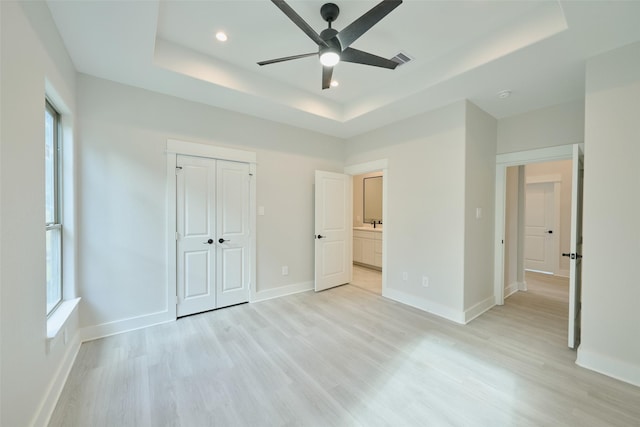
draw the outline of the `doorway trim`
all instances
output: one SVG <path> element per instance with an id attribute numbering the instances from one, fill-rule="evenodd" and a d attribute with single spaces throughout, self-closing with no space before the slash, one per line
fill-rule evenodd
<path id="1" fill-rule="evenodd" d="M 250 270 L 250 290 L 249 301 L 253 300 L 256 293 L 256 205 L 256 153 L 253 152 L 173 139 L 168 139 L 166 146 L 166 171 L 167 183 L 166 198 L 167 220 L 166 228 L 167 256 L 167 283 L 166 308 L 168 320 L 177 320 L 177 252 L 176 243 L 177 229 L 176 176 L 177 156 L 182 155 L 248 163 L 250 176 L 249 193 L 249 216 L 250 238 L 249 246 L 250 258 L 249 266 Z"/>
<path id="2" fill-rule="evenodd" d="M 496 305 L 504 305 L 504 267 L 505 257 L 504 248 L 506 212 L 506 172 L 508 167 L 513 166 L 520 166 L 532 163 L 547 162 L 551 161 L 573 159 L 573 148 L 574 144 L 568 144 L 559 146 L 502 154 L 497 154 L 496 159 L 495 218 L 494 263 L 494 297 Z"/>
<path id="3" fill-rule="evenodd" d="M 344 173 L 353 176 L 373 172 L 382 171 L 383 177 L 383 204 L 382 208 L 383 214 L 382 251 L 382 296 L 387 296 L 387 284 L 388 270 L 387 266 L 388 252 L 388 235 L 387 231 L 389 223 L 389 219 L 387 206 L 388 202 L 388 186 L 389 178 L 388 159 L 380 159 L 373 161 L 346 166 L 344 166 Z"/>

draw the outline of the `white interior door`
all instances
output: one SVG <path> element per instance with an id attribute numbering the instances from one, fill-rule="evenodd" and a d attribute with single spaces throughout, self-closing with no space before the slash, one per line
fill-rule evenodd
<path id="1" fill-rule="evenodd" d="M 250 177 L 248 164 L 218 160 L 217 165 L 217 231 L 216 235 L 218 272 L 217 281 L 217 307 L 223 307 L 248 301 L 250 285 L 250 264 L 249 195 Z"/>
<path id="2" fill-rule="evenodd" d="M 524 248 L 524 266 L 526 270 L 537 271 L 547 273 L 553 273 L 554 257 L 554 245 L 556 233 L 554 229 L 555 219 L 555 196 L 553 183 L 532 183 L 526 185 L 525 198 L 525 225 Z"/>
<path id="3" fill-rule="evenodd" d="M 177 160 L 177 210 L 176 214 L 177 246 L 177 317 L 184 316 L 248 301 L 250 290 L 250 265 L 251 247 L 249 223 L 250 203 L 250 185 L 249 164 L 243 163 L 178 155 Z"/>
<path id="4" fill-rule="evenodd" d="M 582 203 L 584 167 L 583 153 L 579 144 L 575 144 L 573 154 L 572 198 L 571 215 L 571 232 L 570 253 L 561 255 L 570 257 L 569 305 L 568 346 L 571 348 L 577 348 L 580 342 L 581 295 L 582 234 Z"/>
<path id="5" fill-rule="evenodd" d="M 351 281 L 352 267 L 352 211 L 353 207 L 352 184 L 352 179 L 350 175 L 321 171 L 316 171 L 315 176 L 315 291 L 319 291 L 347 283 Z"/>
<path id="6" fill-rule="evenodd" d="M 177 176 L 177 270 L 177 292 L 178 296 L 177 313 L 178 317 L 213 309 L 216 305 L 216 292 L 215 288 L 216 272 L 216 246 L 214 241 L 216 218 L 216 161 L 212 159 L 183 156 L 177 156 L 178 171 Z"/>

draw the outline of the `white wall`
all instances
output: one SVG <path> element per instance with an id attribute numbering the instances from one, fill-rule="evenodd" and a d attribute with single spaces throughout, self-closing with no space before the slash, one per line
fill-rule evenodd
<path id="1" fill-rule="evenodd" d="M 0 242 L 2 255 L 0 270 L 2 288 L 1 315 L 1 426 L 26 426 L 44 423 L 57 397 L 56 393 L 79 346 L 77 334 L 77 313 L 71 317 L 67 325 L 68 344 L 60 337 L 47 345 L 46 332 L 44 214 L 44 96 L 49 95 L 65 116 L 67 131 L 65 144 L 74 137 L 71 117 L 75 112 L 75 71 L 45 4 L 41 2 L 14 2 L 4 1 L 0 3 L 1 15 L 1 142 L 0 193 L 2 209 L 1 225 L 2 237 Z M 74 216 L 65 212 L 64 221 Z M 64 167 L 73 167 L 66 163 Z"/>
<path id="2" fill-rule="evenodd" d="M 640 180 L 638 161 L 640 153 L 640 42 L 590 59 L 587 63 L 586 86 L 586 108 L 583 252 L 582 342 L 578 352 L 578 364 L 635 384 L 640 386 L 640 331 L 637 314 L 640 295 L 636 266 L 640 255 L 640 199 L 638 195 Z"/>
<path id="3" fill-rule="evenodd" d="M 81 325 L 88 328 L 120 321 L 124 325 L 128 319 L 148 316 L 165 311 L 167 302 L 166 249 L 171 242 L 166 241 L 166 193 L 167 178 L 165 150 L 167 138 L 245 149 L 257 152 L 257 205 L 265 207 L 265 215 L 257 217 L 257 287 L 259 292 L 300 284 L 309 287 L 313 278 L 313 192 L 314 170 L 343 171 L 344 141 L 311 132 L 87 76 L 80 75 L 78 81 L 78 109 L 82 112 L 79 124 L 79 217 L 81 236 L 79 243 L 79 284 L 84 303 L 81 312 Z M 289 276 L 281 276 L 282 265 L 289 265 Z"/>
<path id="4" fill-rule="evenodd" d="M 387 208 L 384 228 L 387 241 L 387 269 L 382 273 L 387 275 L 387 296 L 452 319 L 460 319 L 463 302 L 464 258 L 465 146 L 465 102 L 461 101 L 446 107 L 393 124 L 349 140 L 346 149 L 346 164 L 351 165 L 388 158 L 388 172 L 385 176 L 388 192 Z M 422 287 L 423 275 L 429 276 L 429 288 Z M 402 279 L 402 272 L 408 273 L 408 281 Z"/>
<path id="5" fill-rule="evenodd" d="M 547 107 L 511 117 L 503 118 L 498 121 L 497 136 L 497 154 L 501 154 L 576 143 L 584 142 L 584 103 L 581 99 L 573 102 Z"/>
<path id="6" fill-rule="evenodd" d="M 387 287 L 383 295 L 461 323 L 467 321 L 493 305 L 493 227 L 496 129 L 496 120 L 468 101 L 460 101 L 446 107 L 393 124 L 348 140 L 345 162 L 349 165 L 384 159 L 388 160 L 388 172 L 385 176 L 388 188 L 387 210 L 384 227 L 387 240 Z M 483 208 L 483 217 L 477 221 L 475 217 L 476 207 Z M 423 287 L 423 276 L 428 277 L 429 287 Z M 409 280 L 401 279 L 406 271 Z"/>
<path id="7" fill-rule="evenodd" d="M 464 293 L 464 308 L 467 321 L 494 305 L 493 287 L 495 183 L 497 120 L 473 104 L 467 101 L 466 106 L 465 183 L 465 206 L 464 210 L 465 228 L 464 258 L 465 262 Z M 481 210 L 479 219 L 476 210 Z"/>
<path id="8" fill-rule="evenodd" d="M 583 142 L 584 138 L 584 101 L 578 99 L 577 101 L 556 105 L 505 118 L 498 120 L 497 129 L 497 154 L 509 153 Z M 512 236 L 506 236 L 507 242 L 516 242 L 516 244 L 505 246 L 505 259 L 510 260 L 509 271 L 505 270 L 505 287 L 510 287 L 513 291 L 518 283 L 524 281 L 522 277 L 518 278 L 518 268 L 517 264 L 519 257 L 517 253 L 518 247 L 516 235 Z M 563 260 L 561 266 L 565 269 L 567 260 Z M 510 224 L 510 226 L 517 226 L 517 224 Z"/>

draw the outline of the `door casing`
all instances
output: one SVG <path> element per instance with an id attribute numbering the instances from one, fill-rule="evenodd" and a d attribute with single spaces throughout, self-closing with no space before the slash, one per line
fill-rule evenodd
<path id="1" fill-rule="evenodd" d="M 167 162 L 166 166 L 167 186 L 166 199 L 167 221 L 166 227 L 167 257 L 166 263 L 167 267 L 166 275 L 167 279 L 166 311 L 169 319 L 177 319 L 177 268 L 176 231 L 176 195 L 177 189 L 175 176 L 178 155 L 183 155 L 249 163 L 249 172 L 252 177 L 249 190 L 249 219 L 250 235 L 249 242 L 250 294 L 249 301 L 254 300 L 256 293 L 256 178 L 256 152 L 233 149 L 173 139 L 168 139 L 166 147 Z"/>

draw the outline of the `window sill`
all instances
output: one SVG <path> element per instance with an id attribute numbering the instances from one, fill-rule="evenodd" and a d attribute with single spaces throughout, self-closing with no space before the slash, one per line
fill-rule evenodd
<path id="1" fill-rule="evenodd" d="M 63 328 L 78 305 L 81 298 L 74 298 L 76 299 L 66 300 L 61 303 L 47 320 L 47 340 L 50 341 L 55 339 Z"/>

